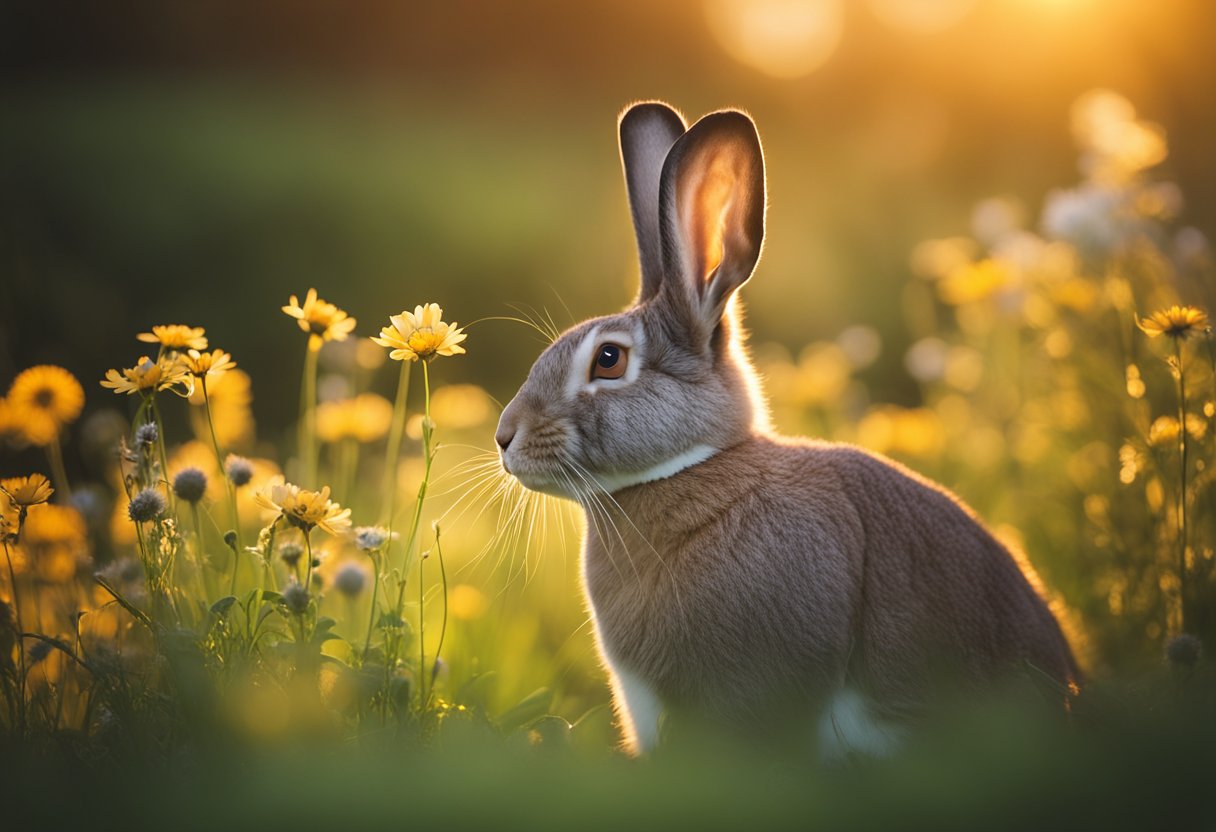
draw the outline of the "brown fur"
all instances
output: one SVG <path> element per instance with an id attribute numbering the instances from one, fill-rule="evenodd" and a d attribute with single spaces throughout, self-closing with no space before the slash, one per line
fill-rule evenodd
<path id="1" fill-rule="evenodd" d="M 631 707 L 685 714 L 731 727 L 770 727 L 787 716 L 814 718 L 845 685 L 858 692 L 885 717 L 908 717 L 931 705 L 940 685 L 979 688 L 1027 664 L 1066 685 L 1078 677 L 1068 643 L 1044 601 L 1011 554 L 954 495 L 890 460 L 852 446 L 778 437 L 770 432 L 759 384 L 742 342 L 736 291 L 750 278 L 764 237 L 765 186 L 762 150 L 751 120 L 737 111 L 711 114 L 683 133 L 683 117 L 661 104 L 648 103 L 631 108 L 621 119 L 621 147 L 641 256 L 643 285 L 634 306 L 620 314 L 588 321 L 569 330 L 543 353 L 501 418 L 497 438 L 506 468 L 528 486 L 577 499 L 588 513 L 583 569 L 597 636 L 631 743 L 640 743 Z M 601 382 L 588 375 L 598 340 L 625 341 L 634 375 Z M 642 692 L 639 704 L 627 702 L 629 687 Z"/>
<path id="2" fill-rule="evenodd" d="M 943 659 L 972 682 L 993 681 L 1025 661 L 1063 682 L 1077 675 L 1069 649 L 1055 620 L 1003 546 L 950 493 L 890 461 L 853 446 L 756 435 L 670 478 L 628 489 L 613 495 L 631 524 L 619 524 L 620 536 L 592 522 L 585 548 L 585 580 L 603 642 L 613 659 L 652 681 L 665 702 L 741 722 L 762 719 L 794 696 L 813 704 L 848 681 L 891 711 L 919 710 Z"/>

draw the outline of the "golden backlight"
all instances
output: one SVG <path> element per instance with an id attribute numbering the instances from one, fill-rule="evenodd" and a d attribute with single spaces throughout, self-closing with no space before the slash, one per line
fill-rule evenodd
<path id="1" fill-rule="evenodd" d="M 724 50 L 736 60 L 774 77 L 791 79 L 807 75 L 822 66 L 836 50 L 843 33 L 844 9 L 840 0 L 709 0 L 704 9 L 712 32 Z"/>

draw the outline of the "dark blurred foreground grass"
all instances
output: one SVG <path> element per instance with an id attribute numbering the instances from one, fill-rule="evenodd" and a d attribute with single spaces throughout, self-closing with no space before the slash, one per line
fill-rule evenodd
<path id="1" fill-rule="evenodd" d="M 44 747 L 0 750 L 0 795 L 4 830 L 97 828 L 232 829 L 443 829 L 548 830 L 653 828 L 694 830 L 804 828 L 831 829 L 1211 829 L 1216 822 L 1210 789 L 1216 746 L 1211 667 L 1204 666 L 1133 686 L 1097 685 L 1084 692 L 1067 722 L 1011 701 L 962 709 L 913 740 L 897 758 L 826 768 L 805 757 L 705 740 L 668 748 L 650 759 L 632 760 L 569 741 L 569 732 L 553 718 L 506 738 L 467 724 L 441 734 L 438 746 L 422 752 L 406 743 L 375 747 L 304 743 L 276 748 L 215 745 L 154 763 L 145 753 L 99 754 L 64 735 Z"/>

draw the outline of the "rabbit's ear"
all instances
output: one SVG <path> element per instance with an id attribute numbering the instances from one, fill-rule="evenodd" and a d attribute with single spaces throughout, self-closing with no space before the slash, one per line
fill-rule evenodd
<path id="1" fill-rule="evenodd" d="M 657 293 L 662 281 L 662 256 L 659 223 L 659 184 L 664 161 L 673 144 L 688 128 L 679 112 L 660 102 L 644 102 L 633 105 L 622 114 L 619 121 L 620 152 L 639 251 L 641 267 L 641 283 L 638 301 L 644 301 Z"/>
<path id="2" fill-rule="evenodd" d="M 759 257 L 764 236 L 766 189 L 763 155 L 755 125 L 749 116 L 737 111 L 722 111 L 703 117 L 672 146 L 663 168 L 660 189 L 660 218 L 665 272 L 673 301 L 685 307 L 700 335 L 712 336 L 733 293 L 750 278 Z"/>

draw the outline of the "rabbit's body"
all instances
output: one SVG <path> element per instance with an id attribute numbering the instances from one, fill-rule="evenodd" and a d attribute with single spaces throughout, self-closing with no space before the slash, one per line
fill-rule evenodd
<path id="1" fill-rule="evenodd" d="M 619 314 L 587 321 L 562 334 L 537 360 L 520 391 L 504 410 L 496 437 L 506 469 L 530 488 L 579 500 L 588 516 L 583 573 L 600 643 L 630 744 L 640 751 L 654 746 L 663 714 L 680 714 L 733 727 L 782 730 L 793 719 L 819 720 L 819 739 L 881 754 L 899 732 L 899 720 L 932 704 L 938 684 L 979 686 L 1028 663 L 1065 685 L 1077 677 L 1071 653 L 1057 623 L 1019 563 L 954 496 L 901 466 L 855 447 L 775 436 L 741 337 L 735 291 L 751 277 L 764 233 L 765 187 L 762 153 L 752 120 L 738 112 L 714 113 L 687 129 L 679 115 L 660 103 L 632 107 L 621 119 L 621 146 L 642 265 L 642 287 L 634 306 Z"/>
<path id="2" fill-rule="evenodd" d="M 613 497 L 626 521 L 612 516 L 607 500 L 603 518 L 592 517 L 584 551 L 584 573 L 602 650 L 617 678 L 618 696 L 658 700 L 632 721 L 632 742 L 646 748 L 657 736 L 652 713 L 674 711 L 741 726 L 761 725 L 779 714 L 826 712 L 835 693 L 847 689 L 860 695 L 877 716 L 897 717 L 923 709 L 928 692 L 947 675 L 979 683 L 993 680 L 1026 662 L 1062 681 L 1075 674 L 1069 649 L 1056 622 L 1009 552 L 950 494 L 892 462 L 847 445 L 756 436 L 672 476 L 615 492 Z M 791 524 L 755 524 L 755 517 L 797 517 Z"/>

